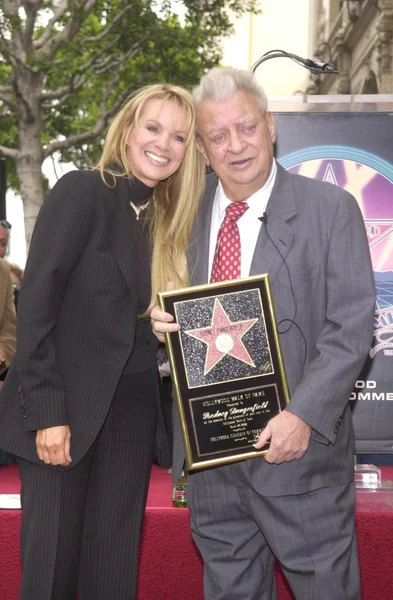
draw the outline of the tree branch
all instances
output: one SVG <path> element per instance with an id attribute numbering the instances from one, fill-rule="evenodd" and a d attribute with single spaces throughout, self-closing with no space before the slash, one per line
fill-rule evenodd
<path id="1" fill-rule="evenodd" d="M 134 57 L 138 52 L 145 41 L 149 38 L 151 34 L 151 29 L 143 37 L 128 50 L 128 52 L 122 55 L 114 56 L 108 56 L 99 64 L 93 69 L 95 74 L 100 75 L 113 69 L 114 68 L 122 66 L 126 61 Z"/>
<path id="2" fill-rule="evenodd" d="M 56 177 L 57 182 L 59 179 L 59 175 L 58 177 L 56 166 L 56 162 L 54 156 L 52 155 L 51 157 L 52 167 Z"/>
<path id="3" fill-rule="evenodd" d="M 113 19 L 98 35 L 94 36 L 90 36 L 85 38 L 85 42 L 97 42 L 106 37 L 106 36 L 111 30 L 116 23 L 122 19 L 122 18 L 128 11 L 133 9 L 135 7 L 131 4 L 129 4 L 120 11 Z"/>
<path id="4" fill-rule="evenodd" d="M 73 96 L 74 89 L 68 92 L 69 93 L 64 93 L 64 95 L 59 97 L 57 102 L 55 106 L 52 107 L 56 109 L 56 110 L 60 109 L 60 108 L 67 100 Z M 47 113 L 47 111 L 45 111 L 45 113 L 42 117 L 42 121 L 47 123 L 50 119 L 52 115 Z"/>
<path id="5" fill-rule="evenodd" d="M 0 102 L 2 102 L 16 115 L 20 115 L 20 109 L 18 105 L 2 94 L 0 94 Z"/>
<path id="6" fill-rule="evenodd" d="M 75 134 L 68 137 L 62 140 L 55 141 L 48 145 L 43 151 L 43 155 L 44 159 L 46 158 L 58 150 L 70 148 L 72 146 L 76 146 L 84 142 L 90 141 L 96 138 L 106 125 L 104 115 L 102 115 L 97 122 L 96 126 L 92 129 L 88 131 L 79 134 Z"/>
<path id="7" fill-rule="evenodd" d="M 88 167 L 93 167 L 94 165 L 94 163 L 86 151 L 82 149 L 81 153 L 84 161 L 85 163 Z"/>
<path id="8" fill-rule="evenodd" d="M 19 8 L 20 8 L 21 4 L 20 0 L 3 0 L 4 9 L 4 13 L 7 15 L 13 15 L 17 14 Z"/>
<path id="9" fill-rule="evenodd" d="M 72 135 L 62 140 L 58 140 L 49 144 L 43 151 L 44 159 L 58 150 L 66 149 L 72 146 L 77 146 L 85 142 L 88 142 L 96 138 L 106 126 L 112 116 L 117 112 L 131 92 L 142 78 L 143 80 L 145 73 L 140 77 L 138 81 L 133 83 L 129 86 L 120 94 L 118 96 L 116 100 L 109 108 L 105 108 L 106 102 L 120 78 L 121 75 L 119 71 L 106 88 L 101 102 L 102 112 L 94 128 L 82 133 Z"/>
<path id="10" fill-rule="evenodd" d="M 22 21 L 18 13 L 18 11 L 21 6 L 21 0 L 3 0 L 4 11 L 5 17 L 13 17 L 10 21 L 10 28 L 12 32 L 12 41 L 10 44 L 9 54 L 11 52 L 15 60 L 24 63 L 26 56 L 26 54 L 24 46 Z"/>
<path id="11" fill-rule="evenodd" d="M 105 47 L 104 47 L 93 55 L 83 66 L 83 68 L 79 69 L 79 73 L 83 73 L 86 74 L 86 72 L 91 71 L 93 68 L 95 64 L 101 56 L 106 54 L 111 47 L 117 44 L 119 37 L 117 36 L 114 40 Z M 109 60 L 109 57 L 108 59 L 105 60 Z"/>
<path id="12" fill-rule="evenodd" d="M 84 5 L 84 12 L 87 14 L 94 8 L 97 2 L 97 0 L 85 0 L 85 1 L 81 3 Z"/>
<path id="13" fill-rule="evenodd" d="M 72 146 L 77 146 L 85 142 L 89 142 L 97 137 L 108 123 L 111 117 L 115 115 L 133 90 L 139 87 L 141 82 L 145 81 L 148 75 L 150 75 L 161 66 L 157 64 L 155 68 L 151 68 L 148 72 L 144 72 L 135 80 L 121 93 L 117 96 L 116 100 L 109 108 L 105 108 L 105 104 L 107 100 L 121 76 L 120 70 L 117 74 L 107 86 L 101 102 L 102 112 L 94 128 L 84 133 L 72 135 L 65 139 L 56 141 L 48 145 L 43 151 L 43 155 L 44 159 L 52 154 L 57 150 L 66 149 Z"/>
<path id="14" fill-rule="evenodd" d="M 71 96 L 73 92 L 81 88 L 87 80 L 87 76 L 86 72 L 93 72 L 97 74 L 102 74 L 112 69 L 121 67 L 126 61 L 135 56 L 145 41 L 151 36 L 152 30 L 149 30 L 139 41 L 132 46 L 126 54 L 116 58 L 108 56 L 102 62 L 98 64 L 98 68 L 95 68 L 95 64 L 102 55 L 107 55 L 110 48 L 117 43 L 117 38 L 108 45 L 92 56 L 88 62 L 84 64 L 83 69 L 80 69 L 78 76 L 73 76 L 68 85 L 62 87 L 55 90 L 45 92 L 40 95 L 44 101 L 58 99 L 59 104 L 63 102 Z"/>
<path id="15" fill-rule="evenodd" d="M 153 28 L 151 28 L 143 37 L 130 48 L 126 55 L 116 58 L 110 56 L 109 51 L 112 47 L 116 45 L 118 41 L 118 36 L 113 40 L 94 54 L 78 71 L 68 85 L 53 91 L 44 92 L 41 96 L 44 100 L 56 99 L 61 97 L 65 93 L 68 97 L 71 92 L 80 88 L 87 81 L 87 75 L 93 71 L 96 74 L 102 74 L 114 67 L 118 67 L 123 65 L 125 61 L 133 57 L 140 49 L 143 44 L 152 34 Z M 100 57 L 104 55 L 106 57 L 99 63 Z"/>
<path id="16" fill-rule="evenodd" d="M 71 98 L 73 94 L 72 90 L 71 92 L 65 94 L 57 99 L 58 100 L 56 104 L 57 105 L 52 106 L 53 109 L 59 110 L 64 103 L 65 102 L 70 98 Z M 47 122 L 51 119 L 52 115 L 46 111 L 45 111 L 43 116 L 40 118 L 42 118 L 42 122 L 46 123 Z"/>
<path id="17" fill-rule="evenodd" d="M 34 29 L 36 18 L 37 13 L 42 1 L 26 0 L 23 3 L 26 15 L 26 20 L 23 35 L 24 46 L 26 51 L 30 52 L 32 48 L 33 37 L 34 33 Z"/>
<path id="18" fill-rule="evenodd" d="M 66 11 L 69 6 L 69 0 L 63 0 L 60 4 L 60 1 L 57 7 L 53 11 L 53 17 L 49 21 L 44 32 L 43 33 L 40 38 L 39 38 L 33 42 L 33 47 L 38 50 L 42 48 L 50 39 L 55 25 Z"/>
<path id="19" fill-rule="evenodd" d="M 11 46 L 9 40 L 6 40 L 3 36 L 1 29 L 0 30 L 0 52 L 4 57 L 8 59 L 11 53 Z"/>
<path id="20" fill-rule="evenodd" d="M 40 55 L 44 58 L 50 60 L 55 54 L 59 46 L 63 42 L 70 42 L 75 37 L 82 25 L 83 21 L 78 14 L 77 6 L 75 10 L 75 1 L 70 1 L 73 6 L 72 14 L 62 30 L 46 41 L 41 47 Z M 93 10 L 98 1 L 99 0 L 87 0 L 81 4 L 86 15 Z"/>
<path id="21" fill-rule="evenodd" d="M 55 90 L 48 91 L 41 94 L 41 99 L 45 101 L 46 100 L 51 100 L 63 98 L 65 95 L 70 96 L 73 92 L 77 90 L 86 82 L 87 78 L 85 75 L 76 76 L 75 75 L 71 77 L 68 85 L 58 88 Z"/>
<path id="22" fill-rule="evenodd" d="M 16 160 L 18 152 L 17 150 L 13 149 L 0 145 L 0 156 L 13 160 Z"/>
<path id="23" fill-rule="evenodd" d="M 53 90 L 49 92 L 45 92 L 41 94 L 41 99 L 44 100 L 42 101 L 59 99 L 65 95 L 71 95 L 75 88 L 74 87 L 72 83 L 71 82 L 68 86 L 64 86 L 55 90 Z"/>
<path id="24" fill-rule="evenodd" d="M 17 67 L 20 62 L 13 54 L 13 50 L 10 41 L 4 38 L 3 33 L 0 28 L 0 54 L 5 58 L 8 63 L 13 69 L 17 68 Z"/>

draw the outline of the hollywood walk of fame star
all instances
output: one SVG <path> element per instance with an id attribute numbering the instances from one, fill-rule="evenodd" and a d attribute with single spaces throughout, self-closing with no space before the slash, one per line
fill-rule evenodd
<path id="1" fill-rule="evenodd" d="M 185 331 L 186 334 L 199 340 L 207 345 L 207 350 L 205 362 L 204 376 L 206 376 L 227 354 L 253 367 L 256 367 L 241 338 L 259 319 L 254 319 L 232 322 L 225 311 L 217 297 L 215 300 L 211 325 L 208 327 Z"/>

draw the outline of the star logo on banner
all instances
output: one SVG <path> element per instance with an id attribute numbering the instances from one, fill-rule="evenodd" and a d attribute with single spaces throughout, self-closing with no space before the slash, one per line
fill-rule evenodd
<path id="1" fill-rule="evenodd" d="M 255 368 L 254 363 L 241 338 L 251 329 L 258 319 L 254 319 L 232 322 L 225 311 L 217 297 L 215 300 L 211 325 L 208 327 L 185 331 L 186 334 L 206 344 L 207 348 L 205 363 L 204 375 L 205 377 L 227 354 Z"/>
<path id="2" fill-rule="evenodd" d="M 393 234 L 393 220 L 377 220 L 365 219 L 365 223 L 369 245 L 370 249 L 371 248 Z"/>

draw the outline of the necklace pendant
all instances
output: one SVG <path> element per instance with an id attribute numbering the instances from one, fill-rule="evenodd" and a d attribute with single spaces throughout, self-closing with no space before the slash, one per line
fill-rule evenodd
<path id="1" fill-rule="evenodd" d="M 149 205 L 150 201 L 150 198 L 145 204 L 138 206 L 137 206 L 131 201 L 130 200 L 130 205 L 134 211 L 136 216 L 136 220 L 139 221 L 140 215 L 142 211 L 146 209 Z"/>

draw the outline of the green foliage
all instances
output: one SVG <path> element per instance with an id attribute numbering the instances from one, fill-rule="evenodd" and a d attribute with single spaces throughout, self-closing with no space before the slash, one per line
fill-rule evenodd
<path id="1" fill-rule="evenodd" d="M 46 34 L 48 20 L 53 14 L 53 2 L 43 1 L 39 4 L 29 42 L 26 32 L 27 15 L 19 10 L 10 16 L 0 7 L 0 85 L 8 99 L 20 106 L 20 99 L 15 81 L 22 70 L 42 75 L 43 91 L 47 93 L 64 88 L 64 94 L 56 98 L 42 98 L 41 111 L 42 122 L 41 133 L 41 146 L 46 147 L 54 141 L 94 129 L 103 112 L 107 111 L 119 98 L 146 84 L 159 81 L 168 81 L 190 88 L 197 83 L 204 71 L 219 64 L 221 57 L 220 41 L 232 32 L 230 12 L 237 16 L 245 12 L 257 12 L 256 0 L 183 0 L 175 5 L 169 0 L 97 0 L 94 9 L 87 15 L 84 10 L 85 0 L 68 1 L 70 8 L 58 18 L 45 47 L 46 51 L 51 43 L 56 44 L 56 51 L 50 57 L 39 47 L 42 36 Z M 84 167 L 89 161 L 94 163 L 99 157 L 104 132 L 103 128 L 94 140 L 71 144 L 60 151 L 60 161 L 72 161 L 77 167 Z M 12 107 L 2 104 L 0 91 L 0 146 L 18 149 L 21 118 Z M 80 26 L 58 45 L 58 33 L 66 30 L 73 18 Z M 181 9 L 183 16 L 175 14 L 174 7 Z M 12 185 L 17 186 L 16 178 L 12 175 Z M 103 35 L 111 22 L 113 26 Z M 8 174 L 15 173 L 9 167 Z M 133 48 L 134 52 L 124 59 Z M 117 19 L 122 10 L 124 15 Z M 19 51 L 23 42 L 23 52 Z"/>

